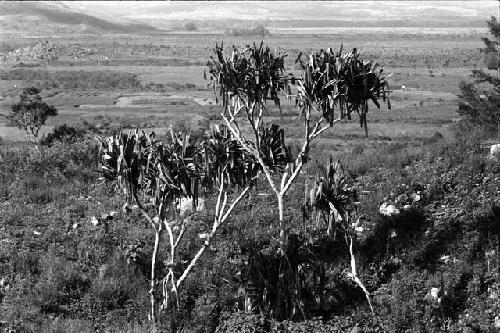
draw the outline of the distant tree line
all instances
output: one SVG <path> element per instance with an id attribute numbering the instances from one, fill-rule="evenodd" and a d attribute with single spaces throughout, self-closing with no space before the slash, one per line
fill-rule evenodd
<path id="1" fill-rule="evenodd" d="M 236 36 L 267 36 L 271 35 L 270 31 L 265 27 L 261 25 L 256 25 L 258 26 L 250 27 L 239 27 L 227 28 L 225 31 L 225 35 Z"/>

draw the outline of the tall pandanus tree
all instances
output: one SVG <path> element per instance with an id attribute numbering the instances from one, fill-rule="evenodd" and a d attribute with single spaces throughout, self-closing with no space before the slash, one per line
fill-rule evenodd
<path id="1" fill-rule="evenodd" d="M 320 166 L 315 185 L 311 190 L 311 205 L 317 212 L 326 213 L 328 228 L 327 233 L 335 237 L 340 233 L 345 239 L 346 245 L 349 249 L 351 271 L 349 275 L 352 279 L 364 292 L 370 308 L 373 312 L 370 296 L 368 291 L 357 274 L 356 262 L 353 249 L 356 232 L 354 228 L 355 223 L 351 222 L 356 218 L 356 203 L 358 199 L 357 193 L 347 173 L 340 162 L 334 162 L 330 157 L 330 162 L 326 167 Z"/>
<path id="2" fill-rule="evenodd" d="M 268 46 L 254 44 L 241 50 L 233 46 L 229 57 L 221 44 L 214 47 L 214 56 L 210 56 L 207 65 L 215 92 L 221 96 L 224 109 L 221 114 L 232 136 L 238 140 L 242 148 L 255 157 L 278 200 L 280 228 L 280 247 L 284 254 L 286 240 L 283 213 L 283 197 L 286 192 L 284 178 L 281 189 L 274 178 L 275 173 L 285 171 L 291 159 L 289 151 L 285 144 L 283 130 L 274 124 L 267 125 L 263 123 L 263 118 L 266 107 L 266 103 L 269 99 L 280 108 L 279 93 L 287 90 L 289 80 L 284 73 L 284 59 L 288 54 L 274 54 Z M 241 127 L 240 116 L 244 116 L 250 126 L 253 138 L 249 138 L 244 135 Z"/>
<path id="3" fill-rule="evenodd" d="M 387 102 L 388 108 L 391 108 L 388 83 L 382 69 L 378 64 L 370 61 L 364 61 L 356 49 L 349 53 L 342 54 L 343 49 L 342 45 L 339 51 L 335 52 L 330 48 L 311 54 L 306 58 L 301 52 L 296 61 L 302 71 L 302 76 L 297 82 L 297 88 L 296 105 L 304 116 L 307 123 L 310 119 L 310 111 L 318 111 L 322 114 L 320 120 L 332 125 L 336 122 L 346 118 L 350 120 L 353 112 L 358 114 L 361 127 L 365 129 L 366 135 L 368 135 L 367 119 L 368 107 L 368 102 L 372 101 L 380 110 L 380 99 Z"/>
<path id="4" fill-rule="evenodd" d="M 297 60 L 302 73 L 298 78 L 291 74 L 284 75 L 284 60 L 286 54 L 273 54 L 270 48 L 262 44 L 239 49 L 233 47 L 229 55 L 222 46 L 216 45 L 207 65 L 213 85 L 215 93 L 222 97 L 223 111 L 221 115 L 233 137 L 238 140 L 242 148 L 254 156 L 277 199 L 278 205 L 279 237 L 280 252 L 283 259 L 280 263 L 280 278 L 277 295 L 282 298 L 277 301 L 277 312 L 282 308 L 296 308 L 295 304 L 286 304 L 286 294 L 298 290 L 285 290 L 285 285 L 294 285 L 289 282 L 295 279 L 286 256 L 288 226 L 284 218 L 284 198 L 308 160 L 311 142 L 330 127 L 346 118 L 350 118 L 352 112 L 357 112 L 360 116 L 360 123 L 366 129 L 368 106 L 367 102 L 371 100 L 379 107 L 381 97 L 384 101 L 388 96 L 388 86 L 382 74 L 375 64 L 363 61 L 356 50 L 347 54 L 342 54 L 342 48 L 336 54 L 330 49 L 309 55 L 306 62 L 300 54 Z M 285 144 L 284 131 L 277 125 L 264 125 L 263 120 L 266 101 L 271 100 L 280 108 L 280 96 L 284 92 L 291 98 L 295 95 L 295 103 L 304 119 L 304 139 L 300 150 L 294 160 Z M 253 138 L 247 137 L 242 119 L 246 119 L 251 131 Z M 273 146 L 281 152 L 277 155 L 270 155 L 265 147 Z M 334 109 L 339 109 L 337 115 Z"/>
<path id="5" fill-rule="evenodd" d="M 350 118 L 353 111 L 359 113 L 361 126 L 367 131 L 366 115 L 368 110 L 369 99 L 379 108 L 381 99 L 387 101 L 390 109 L 388 84 L 383 75 L 383 69 L 377 70 L 378 65 L 363 61 L 355 48 L 352 53 L 342 54 L 342 48 L 336 53 L 329 49 L 308 56 L 307 62 L 300 53 L 296 61 L 301 69 L 300 77 L 284 73 L 284 60 L 286 54 L 276 55 L 261 43 L 238 50 L 233 46 L 231 55 L 227 56 L 222 45 L 214 48 L 215 57 L 211 56 L 207 64 L 214 88 L 222 98 L 224 110 L 222 116 L 233 136 L 237 138 L 245 149 L 255 155 L 278 201 L 280 229 L 280 248 L 285 253 L 287 228 L 284 219 L 283 198 L 309 158 L 309 151 L 311 142 L 330 127 L 346 118 Z M 296 86 L 295 104 L 304 118 L 304 137 L 301 149 L 294 161 L 286 149 L 282 132 L 275 130 L 273 133 L 282 145 L 287 166 L 279 170 L 272 170 L 266 161 L 261 142 L 264 134 L 263 111 L 267 100 L 273 100 L 276 105 L 280 106 L 280 93 L 285 92 L 292 98 L 292 85 Z M 251 141 L 242 133 L 239 115 L 245 115 L 255 137 Z M 281 174 L 281 179 L 275 180 L 276 171 Z M 320 115 L 313 117 L 314 112 Z M 339 109 L 338 115 L 334 110 Z"/>
<path id="6" fill-rule="evenodd" d="M 101 170 L 105 178 L 116 183 L 127 195 L 127 201 L 134 201 L 144 218 L 148 221 L 155 233 L 155 237 L 151 261 L 150 294 L 151 308 L 149 317 L 152 322 L 156 320 L 158 312 L 169 304 L 170 295 L 174 294 L 176 300 L 179 289 L 215 236 L 219 228 L 228 218 L 236 206 L 250 189 L 258 171 L 258 165 L 252 158 L 248 158 L 238 146 L 238 142 L 223 136 L 217 129 L 210 139 L 202 143 L 191 142 L 186 134 L 172 132 L 171 139 L 168 143 L 157 141 L 154 134 L 147 134 L 138 130 L 128 133 L 122 132 L 111 137 L 99 138 L 100 150 Z M 183 200 L 191 200 L 195 211 L 203 187 L 209 192 L 213 186 L 218 188 L 218 192 L 212 229 L 202 235 L 203 243 L 191 260 L 180 272 L 173 270 L 179 262 L 176 252 L 189 225 L 189 219 L 180 217 L 178 208 Z M 159 252 L 162 246 L 166 247 L 167 256 L 164 274 L 159 277 L 157 264 Z M 234 188 L 238 189 L 239 193 L 230 190 Z M 161 305 L 157 300 L 162 299 Z"/>

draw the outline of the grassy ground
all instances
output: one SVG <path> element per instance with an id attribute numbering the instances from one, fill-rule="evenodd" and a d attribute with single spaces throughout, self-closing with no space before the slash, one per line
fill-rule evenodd
<path id="1" fill-rule="evenodd" d="M 262 182 L 251 194 L 251 200 L 245 200 L 205 256 L 180 295 L 180 310 L 162 317 L 160 331 L 209 332 L 285 332 L 353 332 L 361 329 L 366 332 L 494 332 L 495 317 L 500 315 L 498 299 L 500 291 L 498 245 L 500 166 L 487 158 L 487 151 L 479 149 L 483 134 L 473 128 L 457 129 L 457 93 L 459 80 L 466 79 L 479 60 L 477 49 L 481 42 L 477 36 L 420 36 L 383 35 L 315 36 L 274 36 L 265 41 L 290 54 L 289 67 L 299 50 L 338 45 L 344 40 L 346 49 L 356 46 L 381 59 L 391 76 L 393 110 L 370 108 L 368 139 L 355 119 L 337 125 L 314 143 L 312 159 L 288 195 L 285 214 L 292 231 L 312 243 L 310 250 L 323 255 L 326 278 L 321 296 L 324 307 L 310 309 L 316 320 L 280 323 L 258 316 L 235 311 L 241 304 L 238 293 L 250 253 L 261 250 L 270 254 L 276 246 L 276 202 Z M 110 185 L 102 184 L 98 178 L 94 136 L 100 131 L 89 132 L 83 141 L 48 148 L 42 160 L 35 154 L 22 132 L 0 119 L 0 272 L 0 326 L 22 332 L 152 332 L 147 320 L 149 301 L 147 292 L 153 232 L 137 212 L 122 213 L 123 196 Z M 43 71 L 85 71 L 91 73 L 109 71 L 137 75 L 139 83 L 164 83 L 163 89 L 124 87 L 73 89 L 44 88 L 42 96 L 59 110 L 59 115 L 50 119 L 44 133 L 61 124 L 77 125 L 87 121 L 102 129 L 135 126 L 165 134 L 169 126 L 207 129 L 218 122 L 213 92 L 204 87 L 201 65 L 220 36 L 180 35 L 176 36 L 106 36 L 98 40 L 82 37 L 81 44 L 98 50 L 90 59 L 63 58 L 51 64 L 29 69 Z M 325 162 L 331 154 L 346 165 L 362 195 L 359 208 L 363 230 L 356 245 L 360 273 L 373 297 L 376 316 L 372 317 L 361 292 L 346 277 L 345 247 L 321 237 L 327 226 L 312 220 L 304 227 L 302 209 L 304 186 L 318 172 L 318 162 Z M 292 147 L 300 136 L 300 121 L 290 103 L 285 101 L 283 115 L 270 105 L 266 121 L 275 121 L 284 126 L 288 140 Z M 0 113 L 6 114 L 22 88 L 32 83 L 7 79 L 13 64 L 1 64 L 4 79 L 0 80 Z M 196 215 L 187 235 L 188 244 L 179 251 L 182 258 L 190 258 L 201 244 L 198 234 L 209 229 L 209 213 Z M 421 197 L 407 213 L 391 218 L 378 214 L 381 202 L 405 202 L 419 190 Z M 109 224 L 93 226 L 90 220 L 113 211 L 119 212 Z M 26 45 L 32 40 L 11 40 L 15 47 Z M 226 45 L 243 43 L 239 39 L 225 38 Z M 430 294 L 432 288 L 439 288 L 439 302 Z M 71 44 L 71 39 L 60 38 L 57 42 Z M 113 54 L 108 63 L 100 59 Z M 210 210 L 214 198 L 208 196 Z"/>

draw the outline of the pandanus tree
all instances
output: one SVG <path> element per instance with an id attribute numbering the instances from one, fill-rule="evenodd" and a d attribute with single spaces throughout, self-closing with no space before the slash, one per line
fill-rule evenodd
<path id="1" fill-rule="evenodd" d="M 127 197 L 127 202 L 133 201 L 155 233 L 153 252 L 151 257 L 150 296 L 151 307 L 150 320 L 155 321 L 159 312 L 167 307 L 173 294 L 177 302 L 177 293 L 183 283 L 214 238 L 220 226 L 224 224 L 237 205 L 249 190 L 258 172 L 258 165 L 251 156 L 241 149 L 238 142 L 231 139 L 227 130 L 216 127 L 211 137 L 202 143 L 191 142 L 188 135 L 181 133 L 171 133 L 171 140 L 166 143 L 157 140 L 154 133 L 148 134 L 138 130 L 128 133 L 122 132 L 111 137 L 99 138 L 100 148 L 101 169 L 103 176 L 123 190 Z M 185 232 L 190 225 L 190 219 L 180 216 L 179 208 L 182 201 L 191 200 L 194 211 L 203 193 L 210 191 L 213 187 L 218 188 L 212 228 L 205 233 L 201 234 L 202 244 L 190 261 L 180 272 L 174 268 L 179 264 L 176 252 L 184 238 Z M 165 272 L 159 277 L 157 264 L 159 253 L 163 246 L 167 253 Z"/>
<path id="2" fill-rule="evenodd" d="M 288 54 L 275 54 L 261 43 L 239 50 L 233 47 L 230 57 L 225 54 L 223 45 L 214 47 L 215 57 L 211 56 L 207 64 L 215 90 L 219 90 L 224 109 L 221 115 L 228 128 L 244 149 L 254 155 L 278 201 L 281 251 L 285 253 L 286 239 L 286 226 L 283 213 L 283 199 L 309 158 L 310 145 L 312 141 L 335 124 L 346 118 L 350 119 L 352 112 L 358 112 L 361 126 L 367 131 L 368 100 L 380 108 L 380 99 L 387 100 L 390 109 L 388 84 L 383 76 L 383 69 L 377 70 L 378 64 L 363 61 L 355 48 L 351 53 L 342 54 L 342 48 L 336 54 L 330 49 L 309 55 L 307 62 L 300 53 L 296 61 L 300 66 L 302 72 L 300 78 L 290 74 L 284 75 L 284 59 Z M 304 120 L 304 139 L 300 151 L 294 160 L 285 144 L 284 132 L 277 124 L 265 125 L 263 119 L 266 108 L 266 101 L 271 100 L 281 109 L 280 96 L 283 92 L 287 93 L 289 98 L 295 97 L 295 104 Z M 262 141 L 270 138 L 279 148 L 280 154 L 272 157 L 277 160 L 269 164 L 267 158 L 269 154 L 262 148 Z M 240 116 L 244 118 L 250 127 L 251 136 L 246 136 Z M 296 94 L 292 93 L 292 86 L 296 86 Z M 282 176 L 278 178 L 275 176 L 278 171 Z M 281 168 L 272 168 L 278 164 Z"/>
<path id="3" fill-rule="evenodd" d="M 284 61 L 287 54 L 275 54 L 261 43 L 260 45 L 246 46 L 242 51 L 233 46 L 230 55 L 226 55 L 223 45 L 216 45 L 207 65 L 215 92 L 221 97 L 223 108 L 221 115 L 227 127 L 245 150 L 254 156 L 277 199 L 278 207 L 279 235 L 280 252 L 283 258 L 280 264 L 280 271 L 293 272 L 286 257 L 288 224 L 284 217 L 284 199 L 305 164 L 310 158 L 310 146 L 314 139 L 340 121 L 351 118 L 352 113 L 358 113 L 361 125 L 368 135 L 367 125 L 368 102 L 371 101 L 380 109 L 380 99 L 387 101 L 390 109 L 388 85 L 383 75 L 383 69 L 377 70 L 378 65 L 371 62 L 364 62 L 355 48 L 351 53 L 334 52 L 330 49 L 311 54 L 305 59 L 300 53 L 296 62 L 301 70 L 301 75 L 285 74 Z M 281 109 L 280 96 L 283 92 L 291 99 L 295 99 L 295 104 L 303 120 L 304 135 L 299 153 L 293 160 L 289 149 L 285 144 L 284 130 L 275 124 L 264 124 L 264 114 L 266 110 L 266 102 L 270 100 Z M 296 292 L 284 289 L 285 285 L 291 283 L 283 278 L 279 281 L 277 296 Z M 263 146 L 263 142 L 271 142 L 279 154 L 269 154 Z M 301 304 L 283 304 L 278 300 L 277 307 L 299 309 Z M 288 280 L 295 280 L 291 273 Z"/>
<path id="4" fill-rule="evenodd" d="M 349 274 L 350 278 L 363 290 L 371 310 L 373 310 L 369 293 L 359 277 L 357 272 L 356 261 L 354 253 L 354 241 L 357 235 L 355 227 L 356 225 L 356 204 L 358 200 L 357 192 L 352 182 L 340 161 L 334 163 L 331 157 L 329 164 L 325 167 L 321 165 L 319 168 L 319 172 L 316 176 L 316 182 L 310 193 L 310 208 L 314 208 L 316 213 L 325 214 L 328 226 L 327 233 L 335 238 L 339 236 L 343 237 L 349 250 L 351 271 Z"/>

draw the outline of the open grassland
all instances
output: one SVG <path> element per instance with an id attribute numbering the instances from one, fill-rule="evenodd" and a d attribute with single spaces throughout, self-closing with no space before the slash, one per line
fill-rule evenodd
<path id="1" fill-rule="evenodd" d="M 214 95 L 203 78 L 204 64 L 212 47 L 223 39 L 226 45 L 240 45 L 252 42 L 229 36 L 187 34 L 183 35 L 132 36 L 104 36 L 98 40 L 94 38 L 83 38 L 78 41 L 62 37 L 50 41 L 61 48 L 77 45 L 81 48 L 92 50 L 91 54 L 76 58 L 62 55 L 49 63 L 36 64 L 4 62 L 0 67 L 0 113 L 6 114 L 10 105 L 15 101 L 22 87 L 32 84 L 40 86 L 47 101 L 58 108 L 60 116 L 50 120 L 44 131 L 49 132 L 52 127 L 63 123 L 78 124 L 84 120 L 97 123 L 104 117 L 114 125 L 135 126 L 159 130 L 169 122 L 185 121 L 192 126 L 203 120 L 211 122 L 218 121 Z M 389 80 L 393 92 L 391 99 L 393 110 L 376 111 L 373 105 L 370 114 L 370 137 L 365 139 L 355 120 L 341 124 L 324 137 L 321 143 L 347 151 L 361 142 L 372 142 L 404 140 L 423 140 L 439 132 L 446 136 L 447 128 L 455 120 L 456 96 L 459 81 L 468 79 L 471 71 L 480 59 L 478 48 L 481 42 L 478 35 L 465 35 L 356 34 L 348 36 L 336 35 L 285 35 L 267 36 L 265 42 L 279 52 L 288 52 L 286 67 L 295 73 L 294 61 L 299 52 L 308 52 L 319 47 L 338 49 L 342 43 L 345 49 L 358 48 L 369 58 L 381 61 L 386 73 L 394 73 Z M 294 129 L 300 121 L 290 102 L 284 102 L 282 115 L 270 104 L 267 121 L 277 117 L 283 118 L 289 137 L 300 136 Z M 26 137 L 0 117 L 0 136 L 5 140 L 22 140 Z M 4 49 L 22 47 L 34 42 L 30 39 L 18 40 L 14 39 L 2 45 Z"/>

